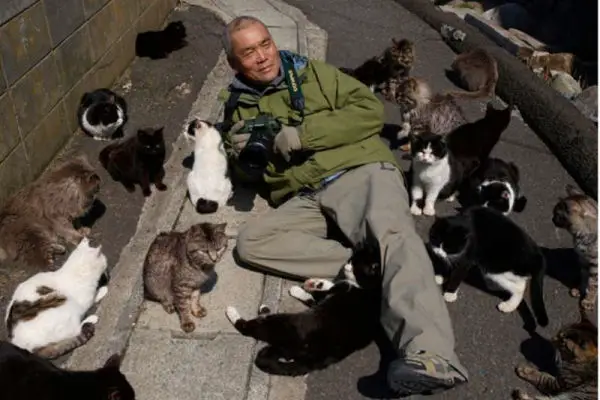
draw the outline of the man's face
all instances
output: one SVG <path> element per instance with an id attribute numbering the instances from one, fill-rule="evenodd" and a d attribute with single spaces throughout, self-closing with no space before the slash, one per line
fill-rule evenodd
<path id="1" fill-rule="evenodd" d="M 266 28 L 259 23 L 253 23 L 242 29 L 234 32 L 231 36 L 231 41 L 233 53 L 232 68 L 243 75 L 247 78 L 258 83 L 267 84 L 276 78 L 279 74 L 281 62 L 278 50 L 270 34 Z"/>

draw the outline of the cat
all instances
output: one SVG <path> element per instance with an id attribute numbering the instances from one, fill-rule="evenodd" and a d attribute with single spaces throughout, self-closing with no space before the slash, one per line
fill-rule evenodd
<path id="1" fill-rule="evenodd" d="M 560 71 L 569 74 L 573 74 L 576 61 L 576 57 L 571 53 L 550 53 L 543 51 L 536 51 L 532 49 L 524 47 L 521 47 L 517 52 L 517 58 L 528 66 L 532 70 L 542 69 L 547 68 L 551 71 Z"/>
<path id="2" fill-rule="evenodd" d="M 220 261 L 228 246 L 228 238 L 225 232 L 226 224 L 201 223 L 191 226 L 186 232 L 161 232 L 154 240 L 149 249 L 144 264 L 143 275 L 146 300 L 160 302 L 167 313 L 178 312 L 181 327 L 184 332 L 192 332 L 197 328 L 191 316 L 199 318 L 206 316 L 207 312 L 200 302 L 200 288 L 209 278 L 214 269 L 216 263 Z"/>
<path id="3" fill-rule="evenodd" d="M 59 368 L 50 361 L 39 357 L 15 346 L 5 341 L 0 341 L 0 387 L 2 387 L 2 398 L 8 400 L 62 400 L 75 399 L 98 400 L 135 400 L 135 392 L 125 376 L 120 372 L 121 358 L 117 353 L 108 358 L 103 367 L 92 371 L 72 371 Z"/>
<path id="4" fill-rule="evenodd" d="M 184 47 L 188 44 L 186 40 L 187 35 L 185 26 L 181 20 L 169 23 L 162 31 L 150 31 L 139 33 L 136 38 L 135 46 L 136 56 L 141 57 L 147 57 L 154 60 L 167 58 L 169 54 Z"/>
<path id="5" fill-rule="evenodd" d="M 414 43 L 406 39 L 397 40 L 392 37 L 392 45 L 385 49 L 383 54 L 371 58 L 366 61 L 355 69 L 341 67 L 340 70 L 358 80 L 370 88 L 374 93 L 380 85 L 391 78 L 404 77 L 408 77 L 416 59 Z"/>
<path id="6" fill-rule="evenodd" d="M 100 190 L 101 180 L 85 156 L 77 156 L 62 162 L 49 170 L 34 182 L 27 185 L 9 198 L 0 213 L 0 262 L 21 263 L 35 268 L 50 269 L 54 266 L 55 256 L 67 252 L 64 244 L 77 245 L 82 238 L 90 233 L 90 228 L 84 226 L 74 227 L 80 225 L 80 218 L 86 215 L 92 207 Z"/>
<path id="7" fill-rule="evenodd" d="M 343 270 L 345 278 L 334 282 L 324 279 L 312 278 L 305 281 L 303 287 L 293 286 L 290 290 L 290 295 L 306 303 L 310 308 L 302 312 L 261 315 L 251 320 L 242 319 L 235 307 L 227 307 L 226 316 L 241 334 L 269 343 L 258 352 L 255 363 L 261 370 L 271 374 L 293 376 L 302 375 L 318 369 L 323 369 L 343 359 L 352 353 L 367 346 L 374 338 L 379 321 L 381 298 L 381 270 L 379 249 L 377 245 L 360 246 L 356 249 L 350 262 Z"/>
<path id="8" fill-rule="evenodd" d="M 16 289 L 8 306 L 5 320 L 9 339 L 12 344 L 45 358 L 57 358 L 86 343 L 94 334 L 98 316 L 91 315 L 81 321 L 83 317 L 94 304 L 99 302 L 108 292 L 107 286 L 98 287 L 99 280 L 105 274 L 107 267 L 107 260 L 100 247 L 90 247 L 89 238 L 84 238 L 69 256 L 67 260 L 61 268 L 55 271 L 38 273 L 20 284 Z"/>
<path id="9" fill-rule="evenodd" d="M 572 288 L 570 292 L 573 297 L 580 297 L 580 303 L 583 308 L 591 310 L 595 307 L 598 288 L 598 239 L 597 230 L 598 210 L 596 201 L 571 185 L 566 185 L 567 196 L 560 199 L 554 208 L 552 221 L 556 227 L 564 229 L 572 235 L 575 250 L 579 257 L 581 268 L 581 282 L 578 288 Z"/>
<path id="10" fill-rule="evenodd" d="M 198 213 L 215 213 L 219 206 L 225 205 L 232 193 L 232 185 L 228 175 L 228 161 L 220 132 L 211 124 L 205 121 L 195 120 L 188 125 L 188 136 L 195 139 L 194 162 L 192 170 L 188 175 L 187 180 L 188 193 L 191 201 Z"/>
<path id="11" fill-rule="evenodd" d="M 536 387 L 541 392 L 548 396 L 530 396 L 525 391 L 518 389 L 513 392 L 513 398 L 519 400 L 594 400 L 598 398 L 598 380 L 597 347 L 598 331 L 596 326 L 586 315 L 584 310 L 580 308 L 581 317 L 580 321 L 562 327 L 551 341 L 557 352 L 557 372 L 556 376 L 543 372 L 528 364 L 520 364 L 516 369 L 517 376 Z"/>
<path id="12" fill-rule="evenodd" d="M 548 318 L 544 303 L 543 292 L 543 280 L 546 268 L 545 258 L 540 248 L 530 236 L 517 225 L 497 210 L 487 207 L 476 206 L 467 209 L 461 214 L 444 218 L 436 219 L 430 230 L 429 246 L 436 255 L 446 262 L 449 267 L 449 276 L 445 283 L 442 275 L 435 275 L 436 282 L 444 287 L 444 299 L 448 302 L 454 302 L 457 298 L 458 287 L 471 268 L 476 266 L 483 274 L 486 282 L 492 287 L 507 291 L 510 295 L 509 299 L 498 304 L 497 309 L 504 313 L 513 312 L 522 302 L 528 279 L 532 280 L 530 290 L 532 307 L 539 324 L 547 327 Z"/>
<path id="13" fill-rule="evenodd" d="M 484 97 L 495 97 L 495 89 L 499 78 L 497 62 L 494 57 L 485 50 L 481 48 L 475 48 L 475 49 L 459 54 L 452 63 L 451 68 L 447 73 L 451 80 L 467 91 L 453 91 L 446 93 L 454 97 L 467 98 L 474 99 Z"/>
<path id="14" fill-rule="evenodd" d="M 84 132 L 97 140 L 108 140 L 123 136 L 123 128 L 128 119 L 127 114 L 127 106 L 124 98 L 120 96 L 108 89 L 97 89 L 92 92 L 86 93 L 82 96 L 78 110 L 77 115 L 80 127 Z"/>
<path id="15" fill-rule="evenodd" d="M 151 195 L 150 183 L 152 182 L 159 191 L 163 191 L 168 188 L 163 182 L 165 172 L 163 167 L 166 156 L 166 148 L 163 133 L 163 127 L 155 129 L 151 128 L 138 130 L 137 134 L 119 143 L 110 144 L 100 152 L 99 159 L 104 168 L 108 171 L 112 179 L 123 184 L 127 191 L 131 192 L 135 191 L 135 184 L 138 183 L 141 187 L 143 195 L 146 197 Z"/>
<path id="16" fill-rule="evenodd" d="M 520 173 L 518 168 L 513 162 L 506 162 L 497 158 L 488 158 L 478 167 L 465 184 L 463 191 L 469 205 L 477 204 L 494 208 L 506 215 L 512 212 L 522 212 L 526 206 L 527 198 L 522 194 L 519 183 L 520 179 Z"/>

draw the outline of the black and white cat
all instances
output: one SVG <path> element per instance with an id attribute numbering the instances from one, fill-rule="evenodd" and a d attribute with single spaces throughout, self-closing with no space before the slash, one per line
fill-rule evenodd
<path id="1" fill-rule="evenodd" d="M 465 196 L 469 204 L 481 205 L 494 208 L 506 215 L 512 212 L 522 212 L 526 206 L 527 198 L 522 194 L 519 183 L 520 179 L 520 173 L 518 168 L 513 162 L 506 162 L 497 158 L 489 158 L 475 171 L 467 183 Z"/>
<path id="2" fill-rule="evenodd" d="M 258 352 L 255 362 L 260 369 L 270 374 L 294 376 L 302 375 L 318 369 L 323 369 L 343 359 L 352 353 L 367 346 L 374 338 L 379 322 L 381 295 L 381 277 L 380 254 L 377 245 L 356 250 L 350 263 L 344 267 L 345 279 L 333 282 L 325 279 L 312 278 L 304 282 L 303 287 L 293 286 L 290 290 L 290 294 L 311 307 L 300 313 L 289 313 L 261 315 L 251 320 L 242 319 L 235 307 L 228 307 L 226 313 L 228 319 L 242 335 L 264 341 L 269 344 Z"/>
<path id="3" fill-rule="evenodd" d="M 82 130 L 96 140 L 108 140 L 123 136 L 123 127 L 127 121 L 127 107 L 125 99 L 108 89 L 98 89 L 89 93 L 85 93 L 82 97 L 77 113 L 79 124 Z"/>
<path id="4" fill-rule="evenodd" d="M 187 183 L 190 200 L 198 213 L 212 213 L 217 211 L 218 207 L 225 205 L 232 192 L 232 185 L 228 175 L 228 161 L 220 132 L 211 124 L 205 121 L 195 120 L 188 125 L 187 135 L 194 139 L 195 143 L 193 167 L 187 178 Z"/>
<path id="5" fill-rule="evenodd" d="M 433 253 L 445 261 L 449 269 L 449 276 L 445 283 L 443 275 L 436 275 L 436 282 L 444 287 L 444 299 L 448 302 L 456 302 L 458 288 L 472 267 L 476 267 L 482 272 L 486 282 L 491 286 L 510 293 L 510 298 L 498 304 L 497 308 L 502 312 L 509 313 L 517 309 L 523 299 L 528 280 L 532 280 L 530 290 L 532 307 L 540 326 L 547 326 L 548 320 L 543 295 L 543 280 L 546 268 L 545 258 L 540 248 L 529 235 L 502 213 L 490 207 L 475 206 L 467 209 L 461 214 L 435 220 L 430 231 L 429 245 Z"/>

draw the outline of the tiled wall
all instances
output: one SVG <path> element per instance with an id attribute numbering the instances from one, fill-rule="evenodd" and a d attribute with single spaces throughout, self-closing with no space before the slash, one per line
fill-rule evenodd
<path id="1" fill-rule="evenodd" d="M 0 8 L 0 205 L 13 192 L 39 175 L 78 127 L 76 116 L 77 107 L 83 92 L 100 87 L 109 87 L 135 57 L 135 39 L 138 32 L 159 29 L 178 0 L 0 0 L 3 4 Z"/>

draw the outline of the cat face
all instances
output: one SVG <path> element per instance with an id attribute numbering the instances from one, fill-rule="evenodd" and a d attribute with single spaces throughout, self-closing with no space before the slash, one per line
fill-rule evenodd
<path id="1" fill-rule="evenodd" d="M 397 40 L 392 38 L 392 46 L 387 49 L 384 54 L 384 62 L 386 65 L 392 76 L 404 75 L 408 73 L 414 62 L 415 45 L 407 39 Z"/>
<path id="2" fill-rule="evenodd" d="M 591 222 L 595 225 L 597 218 L 597 203 L 590 197 L 584 194 L 571 185 L 567 185 L 566 190 L 568 196 L 559 200 L 553 210 L 553 216 L 552 221 L 556 227 L 568 230 L 574 227 L 581 227 Z"/>
<path id="3" fill-rule="evenodd" d="M 352 268 L 357 283 L 363 288 L 367 289 L 380 287 L 381 283 L 381 272 L 380 251 L 376 241 L 374 240 L 370 240 L 368 245 L 358 249 L 354 253 L 351 260 Z"/>
<path id="4" fill-rule="evenodd" d="M 560 354 L 562 361 L 581 363 L 591 362 L 597 360 L 597 345 L 598 331 L 596 326 L 588 319 L 583 310 L 579 309 L 582 315 L 580 321 L 576 323 L 568 325 L 562 328 L 552 340 L 554 345 Z"/>
<path id="5" fill-rule="evenodd" d="M 145 154 L 150 155 L 158 155 L 164 153 L 165 149 L 165 145 L 163 133 L 164 128 L 160 128 L 156 129 L 149 128 L 138 131 L 137 135 L 139 150 Z"/>
<path id="6" fill-rule="evenodd" d="M 73 181 L 75 187 L 77 187 L 82 195 L 90 201 L 92 201 L 99 192 L 101 183 L 101 179 L 85 156 L 78 156 L 62 164 L 55 172 L 52 180 L 59 180 L 68 179 Z"/>
<path id="7" fill-rule="evenodd" d="M 447 146 L 443 136 L 425 132 L 421 134 L 417 135 L 411 133 L 409 136 L 411 148 L 411 155 L 414 161 L 424 164 L 432 165 L 447 156 L 448 152 Z"/>
<path id="8" fill-rule="evenodd" d="M 515 202 L 515 194 L 509 185 L 503 182 L 493 181 L 484 181 L 478 188 L 480 203 L 484 206 L 493 208 L 504 213 L 507 213 L 511 211 Z"/>
<path id="9" fill-rule="evenodd" d="M 103 367 L 100 371 L 100 375 L 102 380 L 104 395 L 106 400 L 135 400 L 135 391 L 120 370 L 121 359 L 119 355 L 115 354 L 108 359 Z"/>
<path id="10" fill-rule="evenodd" d="M 211 122 L 197 119 L 193 119 L 195 120 L 191 121 L 189 125 L 188 124 L 187 132 L 186 132 L 189 137 L 196 138 L 198 137 L 198 133 L 200 133 L 203 129 L 210 128 L 214 127 L 215 126 Z"/>
<path id="11" fill-rule="evenodd" d="M 436 219 L 429 232 L 429 244 L 434 250 L 441 249 L 445 254 L 450 255 L 458 254 L 464 249 L 469 237 L 469 230 L 464 217 L 458 215 L 445 218 L 440 218 Z"/>
<path id="12" fill-rule="evenodd" d="M 169 38 L 173 40 L 177 39 L 181 40 L 185 38 L 187 34 L 186 33 L 186 29 L 182 21 L 174 21 L 176 22 L 171 22 L 165 29 L 165 31 L 169 37 Z"/>
<path id="13" fill-rule="evenodd" d="M 116 122 L 119 118 L 117 106 L 113 103 L 104 102 L 104 103 L 97 104 L 91 107 L 89 113 L 95 114 L 96 118 L 104 125 L 109 125 Z"/>
<path id="14" fill-rule="evenodd" d="M 219 261 L 226 250 L 228 245 L 228 239 L 225 232 L 226 228 L 226 223 L 217 224 L 209 223 L 201 223 L 192 226 L 188 231 L 186 235 L 186 242 L 188 258 L 192 264 L 199 267 L 212 266 Z"/>

